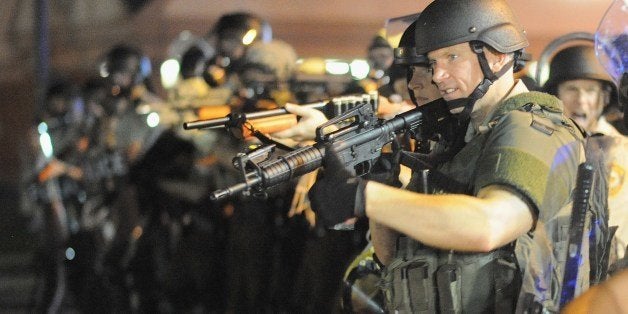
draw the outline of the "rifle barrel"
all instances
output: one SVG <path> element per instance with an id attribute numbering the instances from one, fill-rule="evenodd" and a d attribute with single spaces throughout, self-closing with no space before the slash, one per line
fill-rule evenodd
<path id="1" fill-rule="evenodd" d="M 196 129 L 200 129 L 225 127 L 233 119 L 231 114 L 225 117 L 205 120 L 200 120 L 183 123 L 183 128 L 186 130 Z M 254 119 L 267 117 L 276 116 L 288 113 L 288 111 L 284 108 L 280 108 L 278 109 L 266 110 L 257 112 L 245 113 L 241 114 L 239 117 L 244 120 Z M 327 105 L 328 101 L 321 101 L 319 102 L 311 103 L 302 105 L 303 107 L 307 107 L 317 109 L 322 109 Z"/>

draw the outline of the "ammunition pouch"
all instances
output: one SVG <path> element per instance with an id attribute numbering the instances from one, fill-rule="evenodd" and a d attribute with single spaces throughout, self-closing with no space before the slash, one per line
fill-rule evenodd
<path id="1" fill-rule="evenodd" d="M 462 253 L 437 250 L 423 245 L 406 237 L 399 237 L 396 257 L 383 271 L 381 284 L 388 312 L 409 313 L 513 313 L 521 284 L 521 276 L 513 252 L 513 244 L 488 253 Z"/>

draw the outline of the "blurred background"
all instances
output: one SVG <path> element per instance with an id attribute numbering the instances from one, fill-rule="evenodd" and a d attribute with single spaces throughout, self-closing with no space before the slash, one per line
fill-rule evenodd
<path id="1" fill-rule="evenodd" d="M 31 299 L 30 291 L 36 283 L 35 275 L 27 268 L 35 247 L 35 237 L 29 230 L 29 219 L 19 211 L 20 183 L 24 165 L 22 156 L 27 140 L 26 133 L 32 126 L 41 101 L 43 79 L 60 75 L 72 81 L 82 81 L 98 73 L 98 67 L 107 49 L 118 43 L 130 43 L 140 48 L 150 60 L 153 69 L 151 77 L 155 93 L 164 99 L 169 97 L 161 68 L 165 61 L 172 58 L 177 41 L 186 35 L 206 36 L 220 17 L 229 12 L 252 12 L 272 25 L 272 36 L 291 44 L 302 64 L 305 60 L 342 61 L 348 64 L 355 60 L 364 60 L 373 37 L 384 27 L 388 19 L 420 12 L 430 2 L 423 0 L 403 0 L 389 1 L 367 0 L 319 0 L 315 1 L 295 0 L 251 0 L 221 1 L 192 0 L 4 0 L 0 2 L 0 145 L 0 250 L 0 309 L 19 311 L 27 307 Z M 534 76 L 535 61 L 547 43 L 560 36 L 572 32 L 594 32 L 612 0 L 508 0 L 527 31 L 530 47 L 525 50 L 533 56 L 528 66 L 529 75 Z"/>

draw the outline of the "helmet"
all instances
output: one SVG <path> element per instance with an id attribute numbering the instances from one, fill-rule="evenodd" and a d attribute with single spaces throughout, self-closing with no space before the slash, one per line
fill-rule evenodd
<path id="1" fill-rule="evenodd" d="M 123 44 L 120 44 L 113 47 L 109 50 L 100 66 L 100 73 L 102 77 L 114 79 L 113 74 L 118 73 L 124 73 L 131 76 L 131 80 L 130 84 L 136 85 L 141 83 L 149 77 L 151 73 L 151 66 L 150 59 L 142 54 L 141 50 L 135 47 Z M 114 84 L 119 85 L 115 81 Z M 128 88 L 126 85 L 124 88 Z"/>
<path id="2" fill-rule="evenodd" d="M 388 48 L 388 49 L 392 48 L 389 43 L 383 36 L 378 34 L 378 35 L 375 36 L 371 42 L 368 48 L 369 51 L 374 49 L 381 48 Z"/>
<path id="3" fill-rule="evenodd" d="M 417 51 L 415 43 L 415 35 L 416 21 L 415 21 L 409 25 L 403 33 L 400 39 L 398 47 L 394 49 L 394 64 L 396 65 L 407 66 L 415 64 L 423 64 L 427 65 L 428 61 L 425 55 L 417 54 Z"/>
<path id="4" fill-rule="evenodd" d="M 595 35 L 595 43 L 597 51 L 597 56 L 615 82 L 618 88 L 619 104 L 623 110 L 623 127 L 628 130 L 628 35 L 626 32 L 626 19 L 628 12 L 626 2 L 621 0 L 614 0 L 602 19 Z"/>
<path id="5" fill-rule="evenodd" d="M 393 62 L 393 49 L 387 40 L 383 36 L 378 34 L 373 39 L 371 43 L 368 48 L 368 55 L 367 60 L 372 70 L 380 70 L 381 75 L 385 75 L 383 71 L 387 71 Z"/>
<path id="6" fill-rule="evenodd" d="M 442 48 L 465 42 L 479 41 L 490 46 L 501 53 L 508 53 L 523 49 L 529 45 L 523 29 L 505 0 L 435 0 L 421 13 L 417 21 L 415 39 L 418 54 L 424 54 Z"/>
<path id="7" fill-rule="evenodd" d="M 52 80 L 51 84 L 47 87 L 45 97 L 45 106 L 44 108 L 47 114 L 53 118 L 62 118 L 69 113 L 77 113 L 75 111 L 80 108 L 75 108 L 76 102 L 79 96 L 77 92 L 76 86 L 69 81 L 63 78 L 61 78 Z"/>
<path id="8" fill-rule="evenodd" d="M 260 42 L 255 43 L 248 48 L 239 68 L 239 77 L 245 90 L 247 90 L 248 98 L 255 99 L 272 99 L 282 104 L 289 100 L 290 96 L 285 87 L 294 76 L 296 69 L 297 54 L 291 45 L 279 40 L 274 40 L 268 43 Z M 286 93 L 279 93 L 284 90 Z"/>
<path id="9" fill-rule="evenodd" d="M 250 45 L 253 41 L 260 40 L 266 42 L 270 41 L 272 38 L 272 29 L 268 23 L 260 18 L 252 14 L 243 12 L 238 12 L 222 15 L 211 32 L 218 37 L 218 40 L 223 40 L 229 38 L 236 38 L 245 45 Z M 245 36 L 249 36 L 252 38 L 245 38 Z"/>
<path id="10" fill-rule="evenodd" d="M 568 47 L 558 52 L 552 59 L 550 65 L 550 71 L 548 81 L 544 84 L 543 88 L 547 93 L 555 94 L 558 83 L 570 80 L 583 79 L 591 79 L 600 81 L 609 86 L 613 86 L 612 82 L 610 77 L 596 58 L 594 46 L 590 45 L 579 44 L 579 45 Z"/>
<path id="11" fill-rule="evenodd" d="M 614 0 L 604 16 L 595 34 L 595 44 L 597 52 L 597 56 L 601 63 L 617 85 L 619 85 L 628 72 L 628 34 L 626 31 L 626 21 L 628 17 L 628 6 L 625 1 L 619 0 Z"/>
<path id="12" fill-rule="evenodd" d="M 268 43 L 260 42 L 256 43 L 249 47 L 243 59 L 242 69 L 251 68 L 251 67 L 256 68 L 267 74 L 272 74 L 278 82 L 284 82 L 291 79 L 296 69 L 297 55 L 292 46 L 283 41 L 278 40 L 274 40 Z"/>
<path id="13" fill-rule="evenodd" d="M 476 101 L 484 96 L 491 85 L 517 63 L 523 49 L 529 45 L 522 28 L 505 0 L 435 0 L 422 12 L 417 20 L 415 36 L 416 45 L 418 54 L 423 54 L 446 47 L 468 42 L 472 50 L 477 56 L 484 78 L 468 97 L 447 101 L 448 106 L 451 112 L 456 112 L 458 117 L 461 121 L 468 120 Z M 511 62 L 511 66 L 506 65 L 496 73 L 491 70 L 483 49 L 486 44 L 501 53 L 513 53 L 514 58 Z"/>
<path id="14" fill-rule="evenodd" d="M 200 47 L 196 45 L 193 45 L 182 55 L 181 60 L 180 71 L 181 75 L 184 79 L 194 77 L 201 77 L 205 69 L 205 64 L 210 58 L 204 50 Z"/>

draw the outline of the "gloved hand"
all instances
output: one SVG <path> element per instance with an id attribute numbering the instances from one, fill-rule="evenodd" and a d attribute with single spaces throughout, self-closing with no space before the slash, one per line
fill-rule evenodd
<path id="1" fill-rule="evenodd" d="M 328 146 L 325 151 L 325 156 L 323 160 L 324 168 L 317 180 L 309 191 L 308 194 L 312 208 L 316 213 L 317 221 L 327 228 L 332 227 L 349 219 L 355 217 L 363 217 L 365 214 L 365 199 L 364 190 L 367 181 L 357 177 L 345 168 L 332 148 Z"/>
<path id="2" fill-rule="evenodd" d="M 399 180 L 400 168 L 401 150 L 401 145 L 396 138 L 392 143 L 392 153 L 382 153 L 382 154 L 372 168 L 370 172 L 363 177 L 368 180 L 374 181 L 395 187 L 401 187 L 403 183 Z"/>

